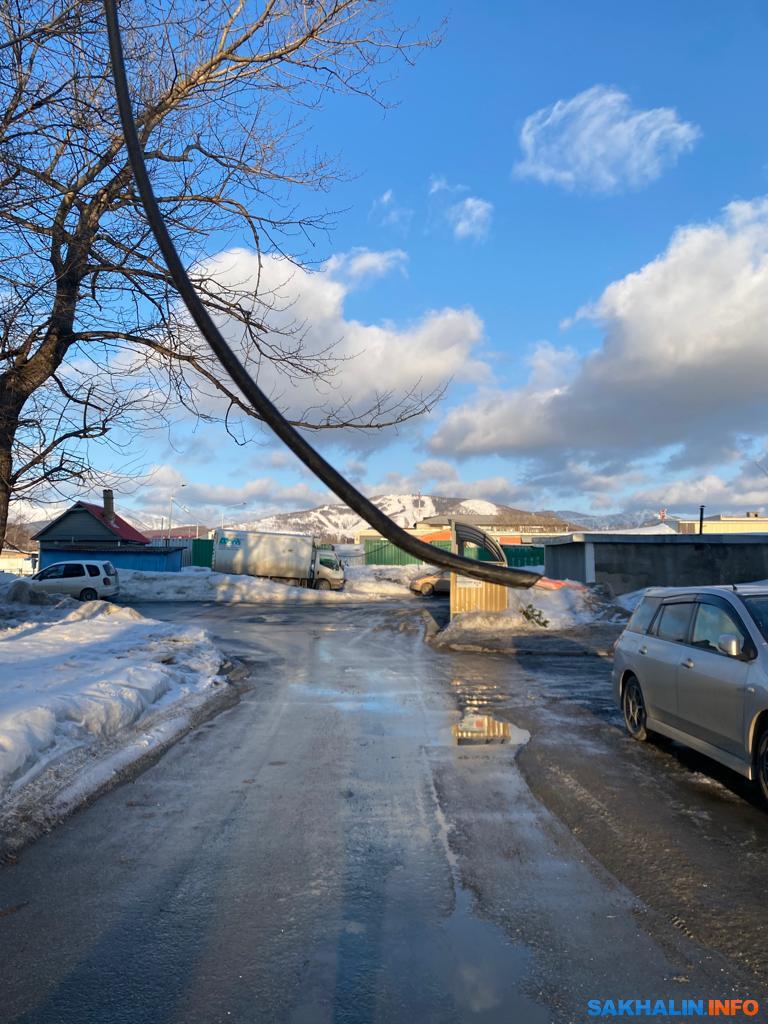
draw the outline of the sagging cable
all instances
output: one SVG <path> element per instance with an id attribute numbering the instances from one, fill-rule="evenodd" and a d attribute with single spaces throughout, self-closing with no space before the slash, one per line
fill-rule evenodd
<path id="1" fill-rule="evenodd" d="M 222 367 L 258 415 L 315 476 L 373 528 L 399 548 L 423 562 L 473 578 L 510 587 L 529 588 L 541 578 L 538 573 L 481 562 L 441 550 L 408 534 L 360 492 L 312 447 L 306 439 L 285 418 L 251 377 L 214 323 L 188 276 L 168 231 L 151 185 L 133 115 L 123 54 L 116 0 L 104 0 L 113 78 L 125 143 L 134 177 L 148 221 L 174 284 L 193 320 Z"/>

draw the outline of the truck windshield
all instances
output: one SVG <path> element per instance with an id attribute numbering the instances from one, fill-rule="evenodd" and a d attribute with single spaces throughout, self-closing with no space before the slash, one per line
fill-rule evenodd
<path id="1" fill-rule="evenodd" d="M 325 567 L 337 571 L 341 568 L 337 560 L 325 557 L 320 559 L 320 564 Z"/>

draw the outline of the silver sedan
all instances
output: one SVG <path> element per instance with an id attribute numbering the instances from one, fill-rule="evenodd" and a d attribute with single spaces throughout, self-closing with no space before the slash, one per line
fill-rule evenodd
<path id="1" fill-rule="evenodd" d="M 658 588 L 647 591 L 615 646 L 613 677 L 615 692 L 629 734 L 641 742 L 654 733 L 679 741 L 752 780 L 760 799 L 768 807 L 768 587 L 746 584 L 735 587 Z"/>

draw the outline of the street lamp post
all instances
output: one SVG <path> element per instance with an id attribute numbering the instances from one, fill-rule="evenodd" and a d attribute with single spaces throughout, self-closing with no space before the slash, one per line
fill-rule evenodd
<path id="1" fill-rule="evenodd" d="M 168 532 L 167 536 L 169 545 L 172 538 L 172 525 L 173 503 L 175 499 L 175 494 L 172 490 L 169 500 Z M 180 488 L 187 487 L 186 483 L 180 484 Z"/>
<path id="2" fill-rule="evenodd" d="M 222 530 L 225 528 L 225 524 L 224 520 L 225 516 L 225 509 L 241 508 L 246 506 L 248 502 L 244 501 L 243 502 L 232 504 L 233 505 L 222 506 L 220 516 L 220 527 Z"/>

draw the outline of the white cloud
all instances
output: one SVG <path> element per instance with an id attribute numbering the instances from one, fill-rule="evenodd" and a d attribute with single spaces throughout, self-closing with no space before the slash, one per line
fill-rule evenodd
<path id="1" fill-rule="evenodd" d="M 272 512 L 317 506 L 331 499 L 329 492 L 319 484 L 314 485 L 301 482 L 281 483 L 268 476 L 233 486 L 195 482 L 174 466 L 164 464 L 152 467 L 147 483 L 132 498 L 132 503 L 148 514 L 167 515 L 170 498 L 172 494 L 178 503 L 188 507 L 194 518 L 205 524 L 215 523 L 223 510 L 229 518 L 245 516 L 245 514 L 262 515 Z M 174 505 L 174 519 L 185 520 L 190 517 Z"/>
<path id="2" fill-rule="evenodd" d="M 666 166 L 673 165 L 681 154 L 690 150 L 701 133 L 696 125 L 679 120 L 675 109 L 665 107 L 643 110 L 634 109 L 628 96 L 617 89 L 597 85 L 568 100 L 561 100 L 526 117 L 520 135 L 520 144 L 525 158 L 514 167 L 519 177 L 532 177 L 544 183 L 554 183 L 569 189 L 578 188 L 604 193 L 643 186 L 659 178 Z"/>
<path id="3" fill-rule="evenodd" d="M 668 455 L 672 450 L 676 468 L 696 466 L 715 467 L 744 448 L 744 439 L 768 435 L 768 351 L 765 344 L 768 319 L 768 198 L 728 205 L 720 221 L 678 229 L 665 252 L 644 267 L 607 287 L 599 300 L 576 315 L 597 322 L 604 334 L 600 347 L 580 358 L 570 349 L 561 352 L 563 374 L 558 377 L 558 349 L 541 345 L 532 358 L 528 384 L 516 389 L 481 387 L 472 400 L 450 411 L 430 442 L 434 453 L 465 456 L 493 453 L 526 458 L 563 468 L 574 459 L 595 463 Z"/>
<path id="4" fill-rule="evenodd" d="M 429 393 L 460 373 L 463 380 L 479 380 L 488 373 L 487 366 L 473 355 L 483 336 L 483 324 L 473 310 L 449 308 L 427 311 L 417 320 L 402 326 L 390 322 L 368 323 L 346 316 L 344 308 L 351 282 L 337 279 L 332 272 L 309 272 L 268 254 L 259 260 L 251 250 L 235 249 L 211 258 L 198 270 L 225 287 L 239 291 L 243 302 L 252 302 L 257 287 L 262 301 L 273 308 L 268 318 L 274 332 L 286 331 L 287 340 L 278 333 L 265 335 L 264 343 L 291 347 L 300 335 L 304 360 L 317 356 L 321 361 L 331 345 L 335 372 L 328 381 L 314 380 L 265 360 L 250 367 L 260 385 L 290 418 L 302 418 L 307 412 L 316 421 L 326 408 L 345 409 L 345 419 L 364 412 L 383 394 Z M 366 438 L 334 431 L 330 439 L 353 447 L 379 445 L 385 440 L 378 433 Z M 212 388 L 201 383 L 195 395 L 205 409 L 221 413 L 226 406 Z M 219 326 L 234 346 L 241 345 L 242 327 L 225 319 Z M 384 263 L 394 261 L 385 254 Z M 376 259 L 380 254 L 364 254 Z"/>
<path id="5" fill-rule="evenodd" d="M 447 212 L 447 216 L 452 226 L 454 235 L 458 239 L 472 238 L 479 240 L 485 238 L 489 231 L 493 212 L 493 204 L 476 196 L 470 196 L 451 206 Z"/>
<path id="6" fill-rule="evenodd" d="M 442 192 L 453 193 L 459 193 L 467 190 L 467 186 L 460 184 L 451 184 L 446 177 L 442 176 L 430 175 L 429 182 L 428 195 L 434 195 Z"/>
<path id="7" fill-rule="evenodd" d="M 387 189 L 382 195 L 376 198 L 372 204 L 369 216 L 382 226 L 396 227 L 406 230 L 409 226 L 415 211 L 397 202 L 393 189 Z"/>
<path id="8" fill-rule="evenodd" d="M 379 278 L 396 269 L 405 274 L 405 267 L 408 257 L 403 249 L 394 249 L 383 251 L 373 251 L 363 247 L 354 249 L 347 253 L 337 254 L 330 258 L 325 265 L 326 272 L 353 285 L 367 279 Z"/>

